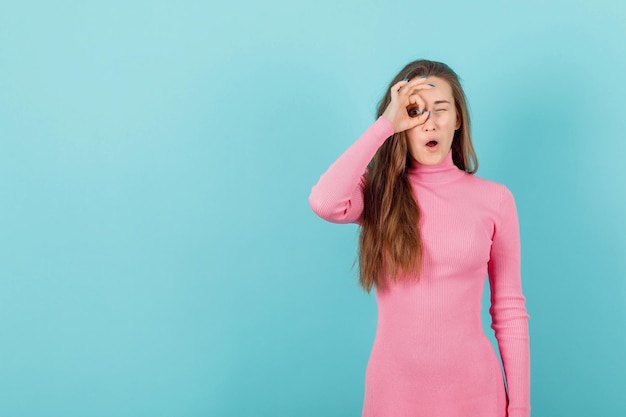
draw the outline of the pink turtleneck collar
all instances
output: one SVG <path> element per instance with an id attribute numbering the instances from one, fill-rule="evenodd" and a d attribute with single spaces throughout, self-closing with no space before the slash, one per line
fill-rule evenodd
<path id="1" fill-rule="evenodd" d="M 413 179 L 419 182 L 430 183 L 444 183 L 453 181 L 463 176 L 465 172 L 454 165 L 451 151 L 449 151 L 443 161 L 435 165 L 425 165 L 412 158 L 412 166 L 407 171 L 409 178 Z"/>

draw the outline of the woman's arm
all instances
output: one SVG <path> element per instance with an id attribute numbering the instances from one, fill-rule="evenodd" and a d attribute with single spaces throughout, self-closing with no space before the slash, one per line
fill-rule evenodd
<path id="1" fill-rule="evenodd" d="M 396 132 L 401 132 L 422 124 L 429 118 L 431 112 L 425 113 L 425 102 L 419 94 L 421 90 L 433 88 L 434 84 L 429 84 L 426 76 L 410 80 L 406 79 L 396 83 L 390 88 L 390 101 L 382 115 L 360 138 L 337 159 L 320 178 L 318 182 L 313 188 L 309 198 L 310 205 L 314 212 L 322 218 L 335 223 L 345 223 L 356 222 L 360 219 L 363 209 L 362 181 L 366 168 L 380 146 L 391 136 Z M 412 106 L 423 111 L 410 116 L 407 109 Z"/>
<path id="2" fill-rule="evenodd" d="M 498 344 L 505 372 L 508 390 L 509 403 L 508 408 L 508 417 L 530 417 L 530 357 L 528 323 L 528 316 L 521 284 L 520 238 L 517 212 L 513 196 L 509 190 L 505 188 L 494 233 L 488 270 L 491 293 L 491 302 L 490 313 L 492 317 L 492 324 Z"/>
<path id="3" fill-rule="evenodd" d="M 362 181 L 366 168 L 378 149 L 394 132 L 394 125 L 382 116 L 369 127 L 360 138 L 343 153 L 328 169 L 321 177 L 310 193 L 309 202 L 312 209 L 317 215 L 328 221 L 336 223 L 344 223 L 357 222 L 361 215 L 363 210 Z"/>

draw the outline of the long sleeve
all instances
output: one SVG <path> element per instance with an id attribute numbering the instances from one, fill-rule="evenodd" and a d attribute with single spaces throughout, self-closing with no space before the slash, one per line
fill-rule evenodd
<path id="1" fill-rule="evenodd" d="M 312 209 L 317 215 L 328 221 L 336 223 L 344 223 L 357 222 L 363 210 L 362 182 L 367 166 L 380 146 L 394 133 L 393 125 L 386 119 L 381 117 L 370 126 L 357 141 L 350 146 L 328 169 L 321 177 L 310 193 L 309 202 Z"/>
<path id="2" fill-rule="evenodd" d="M 522 291 L 521 280 L 520 239 L 518 219 L 516 208 L 513 196 L 508 189 L 504 188 L 503 198 L 501 203 L 493 237 L 488 270 L 491 293 L 491 304 L 490 311 L 492 318 L 492 325 L 497 339 L 506 377 L 509 401 L 508 410 L 508 417 L 530 417 L 530 356 L 528 322 L 528 316 Z"/>

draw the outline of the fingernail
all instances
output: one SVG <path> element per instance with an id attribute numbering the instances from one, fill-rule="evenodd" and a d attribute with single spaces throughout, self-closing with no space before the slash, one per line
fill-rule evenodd
<path id="1" fill-rule="evenodd" d="M 428 84 L 429 86 L 434 87 L 436 86 L 433 84 Z"/>
<path id="2" fill-rule="evenodd" d="M 426 111 L 425 108 L 422 112 L 423 115 Z"/>
<path id="3" fill-rule="evenodd" d="M 407 78 L 405 78 L 401 81 L 409 81 L 409 80 L 408 76 Z"/>
<path id="4" fill-rule="evenodd" d="M 428 76 L 426 75 L 423 76 L 420 77 L 424 79 L 428 78 Z"/>

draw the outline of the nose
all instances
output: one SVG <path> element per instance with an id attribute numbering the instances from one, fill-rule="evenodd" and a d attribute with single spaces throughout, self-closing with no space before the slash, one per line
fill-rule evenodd
<path id="1" fill-rule="evenodd" d="M 432 114 L 429 114 L 428 118 L 427 119 L 423 125 L 423 129 L 426 131 L 433 131 L 436 129 L 434 121 Z"/>

